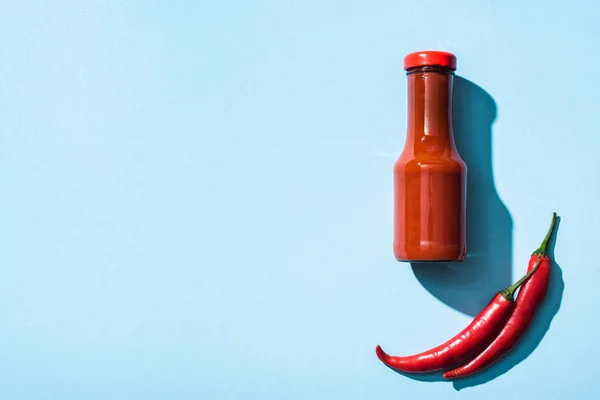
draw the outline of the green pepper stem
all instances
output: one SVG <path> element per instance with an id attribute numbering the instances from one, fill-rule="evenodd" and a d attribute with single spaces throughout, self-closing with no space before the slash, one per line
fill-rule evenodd
<path id="1" fill-rule="evenodd" d="M 500 294 L 508 300 L 512 302 L 514 299 L 514 294 L 519 287 L 536 272 L 540 264 L 540 258 L 538 255 L 538 259 L 533 269 L 515 283 L 509 287 L 501 291 Z"/>
<path id="2" fill-rule="evenodd" d="M 551 224 L 546 235 L 539 248 L 532 253 L 532 255 L 545 256 L 547 255 L 547 250 L 550 239 L 554 230 L 557 218 L 557 216 L 556 212 L 553 212 L 553 214 Z"/>

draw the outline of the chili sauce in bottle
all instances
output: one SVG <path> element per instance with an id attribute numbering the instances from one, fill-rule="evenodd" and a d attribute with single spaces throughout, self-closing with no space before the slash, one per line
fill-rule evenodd
<path id="1" fill-rule="evenodd" d="M 439 51 L 423 51 L 409 54 L 404 59 L 404 68 L 407 74 L 408 94 L 407 134 L 403 150 L 394 166 L 394 256 L 399 261 L 422 262 L 448 262 L 464 260 L 467 251 L 466 234 L 466 189 L 467 167 L 456 149 L 452 124 L 452 96 L 454 72 L 456 68 L 456 57 L 450 53 Z"/>

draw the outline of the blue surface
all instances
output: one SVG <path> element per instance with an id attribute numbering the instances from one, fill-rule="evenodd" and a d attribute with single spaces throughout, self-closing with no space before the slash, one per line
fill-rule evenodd
<path id="1" fill-rule="evenodd" d="M 0 398 L 9 399 L 436 399 L 597 398 L 600 267 L 594 255 L 598 246 L 600 171 L 598 118 L 600 83 L 593 68 L 600 63 L 598 8 L 592 1 L 545 2 L 538 7 L 514 1 L 398 1 L 365 2 L 275 1 L 13 1 L 0 4 L 0 181 L 3 189 L 0 201 Z M 403 145 L 406 122 L 406 81 L 401 62 L 407 52 L 435 48 L 454 52 L 458 58 L 456 129 L 461 152 L 469 164 L 469 260 L 453 268 L 423 269 L 396 262 L 392 254 L 392 166 Z M 397 374 L 380 363 L 373 350 L 378 343 L 392 354 L 408 354 L 436 345 L 464 327 L 476 311 L 498 290 L 524 272 L 529 254 L 540 244 L 554 210 L 562 217 L 555 248 L 556 263 L 549 296 L 528 334 L 511 355 L 485 373 L 453 384 L 430 376 L 414 379 Z"/>

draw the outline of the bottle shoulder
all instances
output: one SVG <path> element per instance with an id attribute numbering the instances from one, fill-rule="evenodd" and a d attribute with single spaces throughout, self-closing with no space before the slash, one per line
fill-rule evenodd
<path id="1" fill-rule="evenodd" d="M 447 172 L 466 173 L 467 169 L 467 165 L 457 152 L 450 152 L 443 154 L 412 154 L 407 152 L 403 152 L 394 165 L 394 169 L 396 172 L 403 171 L 409 172 L 410 171 L 434 170 Z"/>

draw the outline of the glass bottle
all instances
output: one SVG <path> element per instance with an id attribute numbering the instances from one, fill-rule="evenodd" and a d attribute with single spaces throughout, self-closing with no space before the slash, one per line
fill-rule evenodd
<path id="1" fill-rule="evenodd" d="M 454 72 L 456 68 L 456 57 L 450 53 L 438 51 L 424 51 L 409 54 L 403 59 L 408 81 L 408 122 L 405 146 L 394 167 L 394 256 L 399 261 L 422 262 L 463 261 L 467 252 L 466 233 L 466 182 L 467 166 L 460 156 L 455 145 L 452 123 L 452 95 Z"/>

